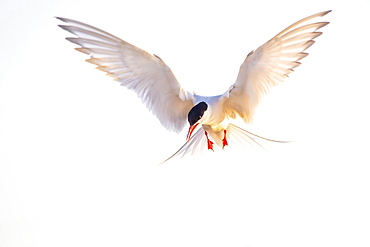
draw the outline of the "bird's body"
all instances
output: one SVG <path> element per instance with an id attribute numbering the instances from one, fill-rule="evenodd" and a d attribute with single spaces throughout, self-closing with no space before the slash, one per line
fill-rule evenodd
<path id="1" fill-rule="evenodd" d="M 194 95 L 195 97 L 194 105 L 196 105 L 201 102 L 205 102 L 208 106 L 207 112 L 206 110 L 201 120 L 202 125 L 206 125 L 213 129 L 212 130 L 216 131 L 225 130 L 228 125 L 229 120 L 224 107 L 224 103 L 226 98 L 222 95 L 212 96 L 209 97 Z"/>
<path id="2" fill-rule="evenodd" d="M 204 130 L 206 132 L 210 135 L 210 139 L 212 139 L 214 143 L 221 147 L 227 146 L 222 140 L 227 140 L 224 132 L 228 127 L 230 123 L 230 119 L 225 110 L 224 104 L 226 99 L 224 95 L 220 95 L 207 97 L 195 95 L 195 99 L 194 106 L 201 102 L 205 102 L 207 104 L 208 108 L 204 113 L 199 123 Z M 208 148 L 213 149 L 212 145 L 213 144 L 209 143 Z"/>
<path id="3" fill-rule="evenodd" d="M 250 52 L 241 66 L 235 83 L 230 86 L 225 92 L 219 95 L 207 97 L 189 93 L 181 87 L 170 69 L 159 56 L 150 54 L 102 30 L 80 22 L 64 18 L 57 18 L 71 25 L 61 25 L 59 26 L 77 36 L 68 40 L 80 46 L 77 50 L 91 56 L 87 61 L 96 65 L 98 69 L 105 72 L 126 87 L 134 91 L 143 102 L 157 117 L 164 127 L 171 131 L 180 132 L 188 121 L 190 125 L 186 142 L 172 157 L 182 154 L 192 153 L 200 146 L 213 150 L 214 144 L 223 148 L 229 144 L 228 140 L 232 137 L 239 140 L 254 141 L 251 135 L 255 135 L 234 125 L 229 121 L 238 117 L 248 123 L 252 121 L 254 111 L 263 96 L 274 86 L 285 79 L 294 68 L 300 65 L 300 60 L 309 54 L 303 52 L 314 43 L 314 39 L 323 33 L 316 31 L 330 22 L 311 22 L 314 19 L 325 15 L 331 11 L 326 11 L 305 18 L 288 27 L 254 51 Z"/>

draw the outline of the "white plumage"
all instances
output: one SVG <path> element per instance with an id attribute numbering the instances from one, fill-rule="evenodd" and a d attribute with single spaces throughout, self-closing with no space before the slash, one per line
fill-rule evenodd
<path id="1" fill-rule="evenodd" d="M 164 127 L 171 131 L 180 132 L 186 124 L 186 115 L 193 105 L 193 95 L 186 92 L 180 85 L 170 69 L 158 56 L 152 55 L 102 30 L 80 22 L 64 18 L 57 18 L 71 25 L 58 25 L 62 28 L 72 33 L 78 37 L 68 38 L 66 39 L 82 47 L 75 49 L 91 56 L 85 61 L 98 65 L 97 69 L 102 70 L 126 87 L 134 91 L 143 102 L 157 117 Z"/>
<path id="2" fill-rule="evenodd" d="M 251 122 L 256 108 L 262 97 L 275 85 L 282 81 L 300 64 L 300 60 L 309 54 L 303 52 L 314 43 L 314 39 L 323 33 L 316 31 L 330 22 L 312 22 L 317 18 L 325 15 L 331 11 L 326 11 L 305 18 L 288 27 L 254 51 L 250 52 L 241 66 L 236 81 L 224 94 L 208 97 L 192 94 L 183 89 L 168 66 L 158 56 L 150 54 L 104 31 L 89 25 L 69 19 L 56 17 L 68 25 L 58 25 L 76 36 L 66 39 L 80 46 L 77 50 L 91 56 L 87 61 L 96 65 L 99 70 L 103 71 L 129 89 L 133 90 L 147 107 L 154 113 L 164 127 L 171 131 L 180 132 L 188 120 L 190 124 L 187 141 L 171 158 L 181 154 L 193 153 L 197 149 L 206 147 L 213 150 L 213 144 L 223 147 L 228 145 L 228 139 L 232 138 L 249 142 L 253 140 L 253 134 L 230 123 L 229 119 L 241 118 L 247 123 Z M 197 128 L 198 129 L 193 135 L 192 132 Z"/>

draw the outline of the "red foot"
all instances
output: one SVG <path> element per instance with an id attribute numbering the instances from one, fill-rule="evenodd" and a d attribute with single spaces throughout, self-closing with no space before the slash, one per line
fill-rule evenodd
<path id="1" fill-rule="evenodd" d="M 227 146 L 228 144 L 226 137 L 226 130 L 224 130 L 224 138 L 222 139 L 223 147 Z"/>
<path id="2" fill-rule="evenodd" d="M 214 151 L 213 149 L 213 145 L 214 143 L 213 142 L 209 140 L 208 135 L 208 134 L 205 130 L 205 134 L 207 139 L 207 143 L 208 149 Z"/>

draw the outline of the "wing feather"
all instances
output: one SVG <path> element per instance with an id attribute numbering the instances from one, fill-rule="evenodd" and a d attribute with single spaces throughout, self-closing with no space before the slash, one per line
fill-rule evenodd
<path id="1" fill-rule="evenodd" d="M 230 117 L 235 118 L 238 114 L 246 123 L 251 122 L 255 109 L 263 96 L 274 86 L 283 81 L 295 68 L 301 64 L 299 61 L 308 55 L 308 53 L 303 52 L 315 43 L 314 39 L 323 34 L 317 30 L 327 25 L 330 22 L 321 22 L 311 23 L 315 18 L 324 16 L 331 11 L 325 11 L 305 18 L 297 22 L 286 28 L 256 50 L 249 53 L 240 68 L 238 76 L 236 81 L 223 96 L 227 98 L 225 101 L 225 108 L 226 112 Z"/>
<path id="2" fill-rule="evenodd" d="M 157 56 L 148 53 L 111 34 L 87 24 L 66 18 L 56 17 L 69 25 L 58 25 L 63 29 L 75 35 L 77 37 L 70 37 L 66 39 L 80 46 L 75 50 L 91 56 L 86 61 L 98 66 L 97 68 L 121 83 L 121 85 L 133 90 L 147 107 L 159 120 L 164 127 L 171 131 L 180 132 L 186 123 L 187 114 L 193 105 L 193 95 L 184 90 L 180 85 L 169 67 Z"/>

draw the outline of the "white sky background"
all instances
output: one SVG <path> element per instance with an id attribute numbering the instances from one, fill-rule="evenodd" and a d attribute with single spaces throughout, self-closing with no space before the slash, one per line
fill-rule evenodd
<path id="1" fill-rule="evenodd" d="M 370 2 L 365 0 L 341 1 L 183 1 L 86 1 L 79 0 L 51 1 L 2 1 L 0 11 L 0 55 L 0 247 L 43 246 L 63 247 L 92 246 L 230 247 L 301 246 L 370 246 L 370 207 L 369 110 L 370 102 L 368 94 Z M 332 23 L 323 29 L 324 33 L 309 50 L 310 54 L 283 85 L 274 88 L 258 109 L 253 125 L 244 127 L 260 135 L 273 139 L 298 141 L 290 144 L 263 143 L 270 151 L 249 149 L 242 151 L 208 152 L 157 166 L 185 142 L 186 131 L 179 135 L 167 132 L 147 110 L 136 96 L 84 61 L 88 57 L 73 50 L 75 46 L 64 39 L 69 34 L 57 27 L 55 16 L 77 19 L 107 31 L 149 52 L 159 55 L 171 68 L 180 82 L 188 89 L 211 94 L 222 93 L 232 84 L 246 55 L 292 23 L 309 15 L 329 9 L 334 11 L 322 19 Z"/>

